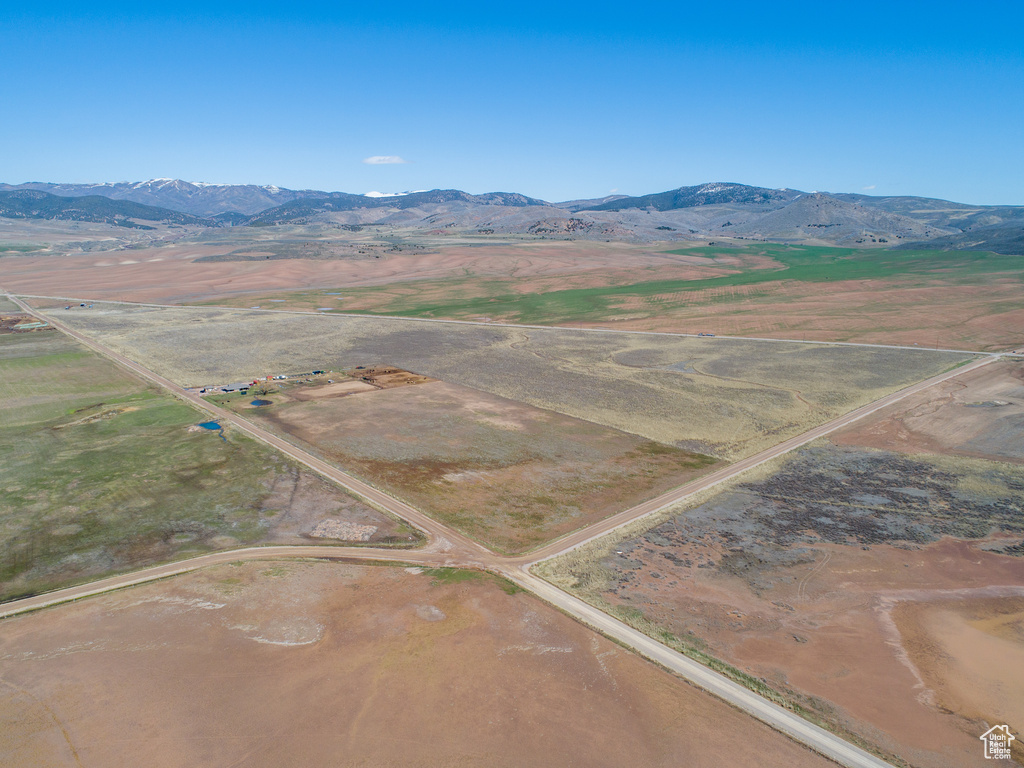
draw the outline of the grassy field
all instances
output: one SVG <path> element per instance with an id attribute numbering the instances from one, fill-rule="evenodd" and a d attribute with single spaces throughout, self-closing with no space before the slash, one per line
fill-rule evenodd
<path id="1" fill-rule="evenodd" d="M 726 276 L 696 280 L 656 280 L 626 285 L 562 290 L 526 295 L 511 291 L 506 281 L 489 281 L 480 284 L 483 295 L 444 303 L 420 304 L 412 295 L 372 311 L 377 313 L 419 317 L 461 318 L 484 315 L 522 324 L 551 324 L 581 322 L 600 322 L 619 313 L 619 305 L 628 300 L 657 300 L 660 310 L 670 309 L 674 294 L 744 286 L 766 286 L 785 281 L 821 283 L 855 280 L 881 280 L 912 277 L 923 280 L 941 277 L 943 281 L 961 283 L 983 275 L 1002 273 L 1014 275 L 1019 284 L 1024 276 L 1019 257 L 975 252 L 901 251 L 875 251 L 807 246 L 759 245 L 746 249 L 753 255 L 769 258 L 778 263 L 778 269 L 749 270 Z M 671 252 L 710 258 L 722 254 L 722 250 L 711 246 Z M 357 289 L 344 291 L 356 300 L 376 289 Z"/>
<path id="2" fill-rule="evenodd" d="M 13 599 L 104 574 L 208 550 L 275 539 L 296 540 L 280 522 L 292 503 L 286 488 L 313 504 L 324 516 L 360 514 L 380 519 L 379 526 L 399 526 L 321 481 L 309 477 L 274 452 L 237 433 L 188 429 L 205 418 L 191 407 L 154 390 L 64 336 L 53 332 L 0 336 L 0 543 L 0 599 Z"/>
<path id="3" fill-rule="evenodd" d="M 732 460 L 755 452 L 885 394 L 970 359 L 957 353 L 617 333 L 613 334 L 556 329 L 526 329 L 375 318 L 355 318 L 194 308 L 144 309 L 105 304 L 87 312 L 61 314 L 60 318 L 147 366 L 185 385 L 218 385 L 272 374 L 341 369 L 383 363 L 631 433 L 687 450 Z"/>
<path id="4" fill-rule="evenodd" d="M 45 248 L 45 246 L 28 244 L 4 243 L 0 243 L 0 255 L 6 254 L 27 253 Z"/>
<path id="5" fill-rule="evenodd" d="M 290 383 L 268 397 L 273 405 L 251 408 L 251 396 L 221 395 L 208 398 L 301 443 L 310 451 L 397 496 L 504 554 L 522 552 L 680 485 L 707 470 L 714 459 L 584 421 L 493 396 L 473 389 L 437 381 L 423 384 L 335 397 L 329 385 Z"/>
<path id="6" fill-rule="evenodd" d="M 16 304 L 0 294 L 0 313 L 20 313 L 22 310 Z"/>
<path id="7" fill-rule="evenodd" d="M 703 258 L 716 265 L 729 258 L 741 264 L 741 272 L 697 279 L 644 279 L 657 271 L 637 270 L 631 280 L 620 275 L 610 284 L 573 288 L 573 277 L 533 281 L 525 292 L 521 280 L 471 276 L 374 287 L 344 288 L 234 300 L 234 304 L 315 308 L 328 307 L 347 312 L 433 318 L 472 319 L 483 317 L 506 322 L 540 325 L 629 321 L 636 328 L 643 321 L 676 321 L 675 328 L 699 330 L 702 315 L 706 325 L 732 312 L 748 315 L 718 331 L 759 336 L 766 330 L 764 319 L 777 304 L 783 309 L 790 294 L 846 292 L 867 283 L 874 291 L 890 295 L 888 302 L 915 303 L 915 297 L 891 293 L 946 287 L 1006 285 L 988 295 L 971 298 L 990 315 L 1015 309 L 1013 291 L 1019 292 L 1024 273 L 1018 257 L 984 252 L 898 251 L 767 244 L 743 246 L 713 246 L 684 248 L 667 253 Z M 793 319 L 767 331 L 813 333 L 812 339 L 863 340 L 893 329 L 886 300 L 866 309 L 876 317 L 875 329 L 830 322 L 830 313 L 844 317 L 844 298 L 831 307 L 820 307 L 817 322 L 810 316 Z M 973 336 L 948 326 L 940 314 L 931 318 L 934 328 L 925 323 L 917 328 L 923 340 L 934 329 L 951 344 L 984 347 L 991 334 L 976 328 Z M 976 314 L 965 310 L 958 315 L 961 322 Z M 865 306 L 858 304 L 851 314 L 865 315 Z"/>

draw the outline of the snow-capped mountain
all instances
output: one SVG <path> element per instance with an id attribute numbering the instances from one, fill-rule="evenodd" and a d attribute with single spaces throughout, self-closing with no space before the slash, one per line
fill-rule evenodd
<path id="1" fill-rule="evenodd" d="M 168 178 L 158 178 L 145 181 L 84 184 L 72 184 L 35 182 L 17 185 L 0 185 L 3 190 L 30 189 L 65 197 L 97 195 L 116 200 L 125 200 L 184 212 L 200 216 L 210 216 L 233 211 L 249 215 L 304 197 L 318 197 L 327 194 L 316 190 L 291 190 L 275 186 L 233 185 L 186 181 Z"/>

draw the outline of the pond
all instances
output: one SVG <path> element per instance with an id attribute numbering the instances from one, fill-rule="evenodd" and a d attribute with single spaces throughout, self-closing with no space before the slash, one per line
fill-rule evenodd
<path id="1" fill-rule="evenodd" d="M 258 407 L 267 406 L 272 404 L 272 401 L 267 400 L 263 399 L 256 399 L 251 401 L 250 405 Z"/>

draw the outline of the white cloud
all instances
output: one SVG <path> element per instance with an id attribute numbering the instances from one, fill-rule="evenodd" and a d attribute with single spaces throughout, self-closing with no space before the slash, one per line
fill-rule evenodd
<path id="1" fill-rule="evenodd" d="M 866 186 L 862 187 L 862 190 L 867 191 L 874 190 L 877 186 L 873 184 Z"/>
<path id="2" fill-rule="evenodd" d="M 614 194 L 618 192 L 619 191 L 618 188 L 614 188 L 609 190 L 609 194 Z"/>
<path id="3" fill-rule="evenodd" d="M 406 164 L 408 161 L 399 156 L 371 156 L 362 160 L 362 163 L 373 165 L 396 164 Z"/>

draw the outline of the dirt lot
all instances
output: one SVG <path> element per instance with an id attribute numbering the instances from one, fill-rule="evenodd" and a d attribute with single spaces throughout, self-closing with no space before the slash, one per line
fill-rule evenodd
<path id="1" fill-rule="evenodd" d="M 393 368 L 371 367 L 352 371 L 383 382 L 385 388 L 341 397 L 322 385 L 286 384 L 271 396 L 272 406 L 247 408 L 248 397 L 216 397 L 213 401 L 228 403 L 248 417 L 301 442 L 315 453 L 503 552 L 520 552 L 677 486 L 706 471 L 715 460 L 595 424 L 490 395 L 474 389 L 437 381 L 410 386 L 395 386 L 411 376 Z"/>
<path id="2" fill-rule="evenodd" d="M 339 370 L 365 364 L 385 363 L 690 450 L 730 460 L 749 455 L 874 399 L 968 359 L 967 355 L 920 350 L 894 350 L 777 342 L 584 332 L 562 329 L 525 329 L 374 318 L 357 318 L 193 308 L 144 309 L 101 303 L 91 310 L 56 310 L 55 316 L 185 386 L 199 386 L 250 379 L 267 371 Z"/>
<path id="3" fill-rule="evenodd" d="M 25 333 L 44 331 L 53 331 L 52 327 L 44 324 L 40 326 L 40 322 L 33 316 L 22 313 L 20 314 L 0 314 L 0 334 Z"/>
<path id="4" fill-rule="evenodd" d="M 834 444 L 877 448 L 907 453 L 925 453 L 974 457 L 1024 464 L 1024 362 L 1005 360 L 997 364 L 957 377 L 883 410 L 832 435 L 831 439 Z"/>
<path id="5" fill-rule="evenodd" d="M 991 659 L 1004 660 L 1009 670 L 1024 654 L 1024 641 L 1014 617 L 1024 596 L 1024 469 L 1014 465 L 971 459 L 918 456 L 835 447 L 823 442 L 802 450 L 788 462 L 705 498 L 691 508 L 669 514 L 645 532 L 642 525 L 546 566 L 548 577 L 689 653 L 746 674 L 821 718 L 916 765 L 949 768 L 978 762 L 978 737 L 990 724 L 1005 718 L 1016 733 L 1024 729 L 1024 687 L 1000 684 Z M 983 659 L 969 649 L 988 645 L 1000 654 Z M 948 612 L 968 617 L 949 622 Z"/>
<path id="6" fill-rule="evenodd" d="M 425 376 L 388 365 L 375 365 L 371 366 L 361 366 L 347 372 L 349 376 L 370 384 L 375 388 L 382 389 L 401 387 L 432 382 L 434 380 Z"/>
<path id="7" fill-rule="evenodd" d="M 156 391 L 65 336 L 54 332 L 0 335 L 0 551 L 0 601 L 116 572 L 212 550 L 259 542 L 314 543 L 307 538 L 325 520 L 359 525 L 359 541 L 411 543 L 417 539 L 412 530 L 232 429 L 216 432 L 196 426 L 207 419 L 198 411 Z"/>
<path id="8" fill-rule="evenodd" d="M 305 401 L 320 400 L 328 398 L 346 396 L 363 392 L 372 392 L 378 389 L 372 384 L 359 380 L 342 380 L 332 384 L 320 384 L 306 388 L 293 388 L 289 390 L 289 398 L 298 401 Z"/>
<path id="9" fill-rule="evenodd" d="M 523 593 L 509 594 L 491 576 L 335 564 L 282 562 L 227 566 L 0 622 L 0 761 L 7 765 L 192 767 L 197 765 L 332 766 L 714 766 L 729 764 L 800 768 L 832 764 L 590 631 Z"/>

